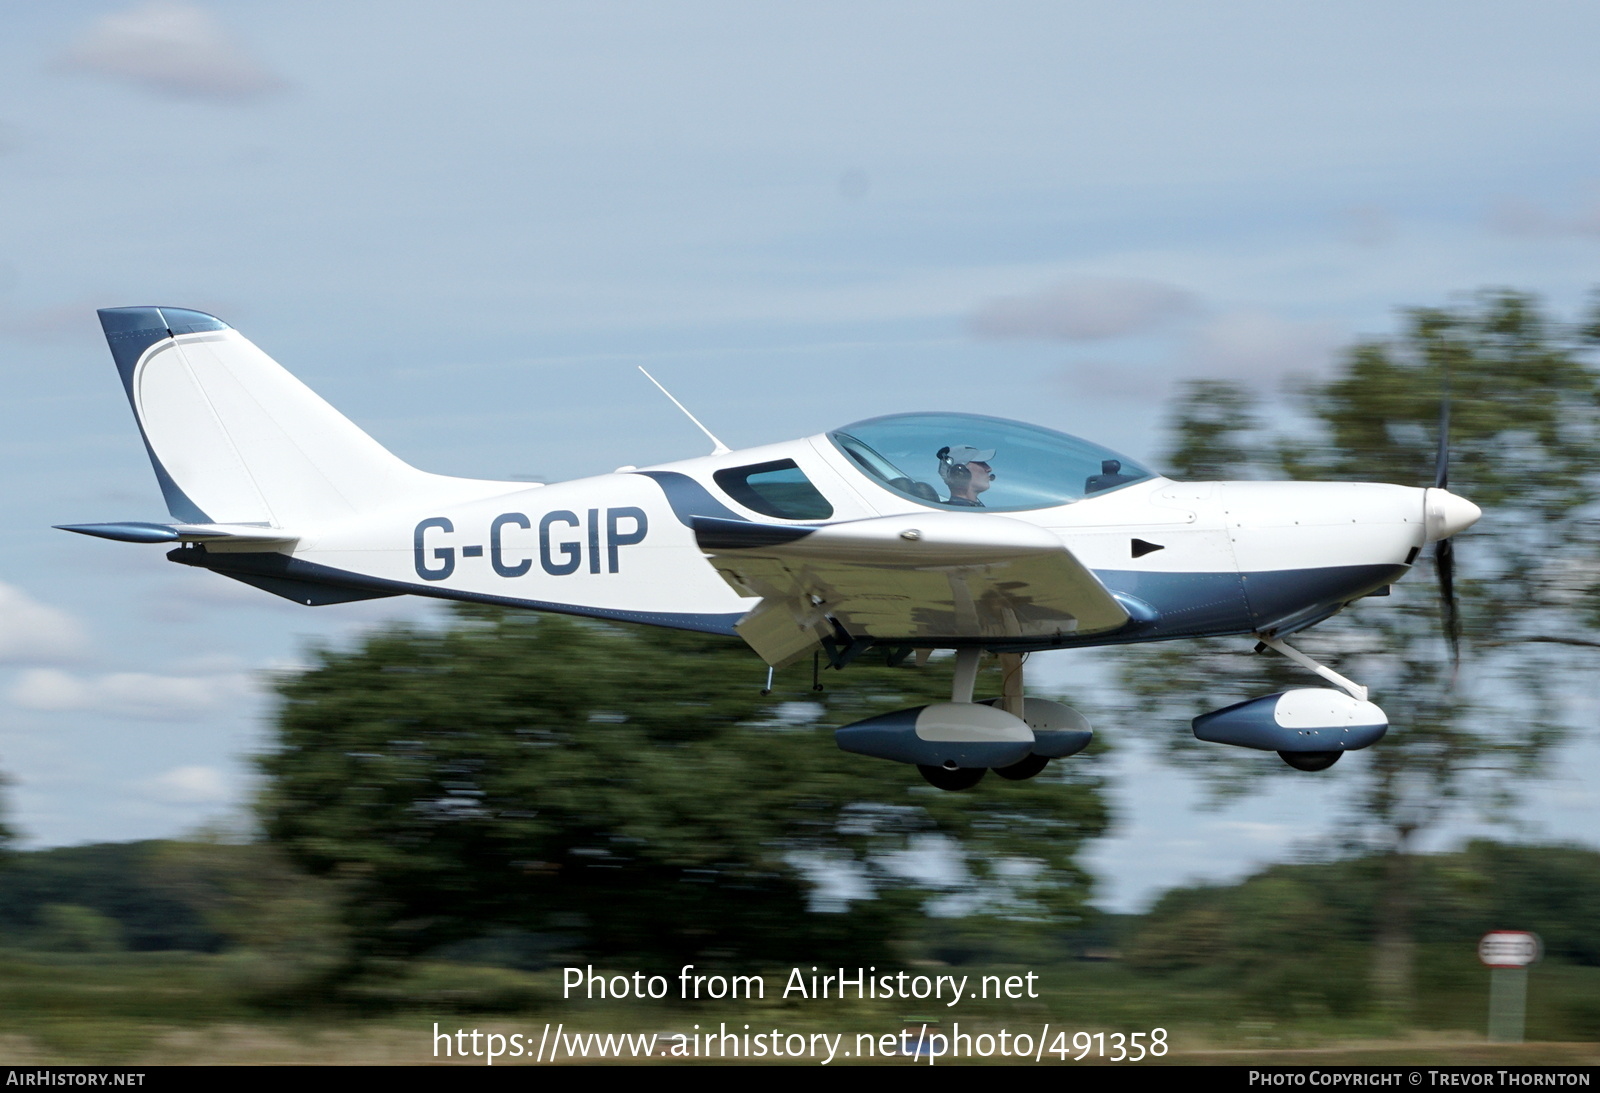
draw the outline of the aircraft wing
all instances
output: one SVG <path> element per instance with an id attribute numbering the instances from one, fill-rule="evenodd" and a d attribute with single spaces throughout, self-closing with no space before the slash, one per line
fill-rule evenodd
<path id="1" fill-rule="evenodd" d="M 725 580 L 740 594 L 762 600 L 735 628 L 770 665 L 792 663 L 827 637 L 869 638 L 915 646 L 930 644 L 936 639 L 1042 637 L 1112 631 L 1127 623 L 1130 615 L 1050 531 L 999 515 L 928 512 L 816 526 L 770 525 L 701 517 L 692 521 L 698 544 Z"/>

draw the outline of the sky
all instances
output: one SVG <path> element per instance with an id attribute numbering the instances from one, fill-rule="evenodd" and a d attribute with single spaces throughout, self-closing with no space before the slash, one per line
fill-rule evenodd
<path id="1" fill-rule="evenodd" d="M 1014 417 L 1089 437 L 1159 467 L 1167 399 L 1185 378 L 1230 377 L 1270 394 L 1328 371 L 1353 339 L 1393 333 L 1402 307 L 1453 303 L 1488 285 L 1524 288 L 1571 315 L 1593 287 L 1600 250 L 1600 9 L 1589 3 L 1006 3 L 212 3 L 63 1 L 0 13 L 0 409 L 6 518 L 0 526 L 0 756 L 11 819 L 30 847 L 176 835 L 238 811 L 251 793 L 249 756 L 266 744 L 270 674 L 305 663 L 308 646 L 345 643 L 388 619 L 435 620 L 436 608 L 412 598 L 308 609 L 164 560 L 162 551 L 53 532 L 52 524 L 166 517 L 93 313 L 99 307 L 165 303 L 219 314 L 407 461 L 437 473 L 555 480 L 703 454 L 707 441 L 635 371 L 645 365 L 732 447 L 802 436 L 882 413 L 950 408 Z M 1130 743 L 1113 760 L 1118 831 L 1091 851 L 1107 906 L 1130 910 L 1172 883 L 1230 876 L 1328 838 L 1340 798 L 1325 780 L 1202 812 L 1203 787 Z M 1600 843 L 1592 740 L 1519 813 L 1521 835 Z M 1035 657 L 1036 679 L 1062 687 L 1105 676 L 1103 657 Z"/>

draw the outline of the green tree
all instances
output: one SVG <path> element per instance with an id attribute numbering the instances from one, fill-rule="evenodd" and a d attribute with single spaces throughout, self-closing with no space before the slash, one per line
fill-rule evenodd
<path id="1" fill-rule="evenodd" d="M 35 940 L 39 947 L 49 951 L 99 953 L 117 952 L 124 948 L 121 928 L 117 921 L 88 907 L 69 904 L 46 904 L 38 909 Z"/>
<path id="2" fill-rule="evenodd" d="M 1401 582 L 1389 597 L 1366 600 L 1294 641 L 1309 654 L 1368 684 L 1390 717 L 1391 733 L 1357 762 L 1347 761 L 1327 775 L 1348 785 L 1352 831 L 1384 848 L 1383 910 L 1377 917 L 1372 980 L 1380 998 L 1399 1015 L 1408 1011 L 1413 990 L 1411 862 L 1417 836 L 1460 806 L 1499 814 L 1572 731 L 1561 709 L 1576 647 L 1595 644 L 1585 628 L 1597 619 L 1593 522 L 1600 382 L 1587 358 L 1600 327 L 1556 323 L 1526 294 L 1494 290 L 1460 307 L 1412 309 L 1398 339 L 1362 341 L 1347 353 L 1332 379 L 1305 389 L 1299 407 L 1311 427 L 1275 437 L 1262 428 L 1253 394 L 1232 384 L 1204 383 L 1187 388 L 1174 415 L 1173 476 L 1295 477 L 1433 485 L 1440 401 L 1448 383 L 1451 406 L 1450 488 L 1484 508 L 1484 519 L 1456 540 L 1465 669 L 1456 675 L 1441 633 L 1439 593 L 1431 580 Z M 1125 658 L 1123 676 L 1133 703 L 1172 757 L 1199 762 L 1220 794 L 1245 792 L 1259 777 L 1303 777 L 1268 755 L 1196 742 L 1182 722 L 1201 712 L 1276 689 L 1315 683 L 1283 658 L 1252 656 L 1245 641 L 1229 640 L 1145 650 Z"/>
<path id="3" fill-rule="evenodd" d="M 0 868 L 4 866 L 9 861 L 16 838 L 15 832 L 6 820 L 9 810 L 6 805 L 4 796 L 0 794 Z M 0 772 L 0 791 L 4 791 L 12 779 Z"/>
<path id="4" fill-rule="evenodd" d="M 291 868 L 278 848 L 239 832 L 217 827 L 200 831 L 186 840 L 156 844 L 145 869 L 152 887 L 184 907 L 227 944 L 229 979 L 243 992 L 264 1000 L 291 1001 L 315 995 L 331 980 L 336 979 L 348 963 L 348 945 L 340 915 L 340 887 L 335 880 L 307 876 Z"/>
<path id="5" fill-rule="evenodd" d="M 196 909 L 162 884 L 155 867 L 168 844 L 152 841 L 75 846 L 14 853 L 0 885 L 0 936 L 26 938 L 31 934 L 44 906 L 56 904 L 83 908 L 116 922 L 123 946 L 132 951 L 173 950 L 215 951 L 225 940 L 209 927 Z"/>
<path id="6" fill-rule="evenodd" d="M 1225 986 L 1261 1013 L 1350 1014 L 1360 1011 L 1368 996 L 1365 972 L 1385 897 L 1386 855 L 1372 854 L 1338 860 L 1271 866 L 1235 884 L 1176 888 L 1166 893 L 1131 928 L 1123 952 L 1130 965 L 1140 971 Z M 1487 986 L 1472 956 L 1479 938 L 1490 929 L 1513 927 L 1535 931 L 1543 938 L 1546 960 L 1595 967 L 1600 958 L 1600 853 L 1586 848 L 1508 844 L 1479 840 L 1454 853 L 1417 855 L 1409 877 L 1419 903 L 1413 926 L 1417 942 L 1430 959 L 1435 995 L 1460 984 L 1459 969 L 1478 972 L 1474 990 Z"/>
<path id="7" fill-rule="evenodd" d="M 830 727 L 877 713 L 945 698 L 949 670 L 856 664 L 812 691 L 810 665 L 780 674 L 777 693 L 761 695 L 762 665 L 737 640 L 468 607 L 444 630 L 392 629 L 371 635 L 351 651 L 321 650 L 312 669 L 281 681 L 277 742 L 260 761 L 268 782 L 260 811 L 267 834 L 301 869 L 340 880 L 356 958 L 409 955 L 507 929 L 565 935 L 589 958 L 624 956 L 658 964 L 879 954 L 928 899 L 956 885 L 907 874 L 907 852 L 939 847 L 974 910 L 1068 924 L 1082 915 L 1090 884 L 1076 853 L 1108 823 L 1098 781 L 1081 762 L 1060 763 L 1035 781 L 947 794 L 925 786 L 910 768 L 840 753 Z M 824 875 L 859 887 L 846 912 L 818 913 Z"/>

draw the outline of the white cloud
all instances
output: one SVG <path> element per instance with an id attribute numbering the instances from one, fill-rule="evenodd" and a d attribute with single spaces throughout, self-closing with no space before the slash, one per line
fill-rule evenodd
<path id="1" fill-rule="evenodd" d="M 1565 211 L 1553 211 L 1537 203 L 1521 198 L 1507 198 L 1500 201 L 1490 210 L 1488 221 L 1491 229 L 1506 235 L 1540 238 L 1579 237 L 1600 237 L 1600 193 L 1592 193 Z"/>
<path id="2" fill-rule="evenodd" d="M 1254 821 L 1220 821 L 1211 825 L 1225 838 L 1274 845 L 1285 845 L 1305 832 L 1285 824 Z"/>
<path id="3" fill-rule="evenodd" d="M 1089 341 L 1146 333 L 1194 310 L 1195 296 L 1177 287 L 1154 281 L 1119 278 L 1076 278 L 1035 293 L 997 298 L 983 305 L 971 320 L 974 330 L 982 336 L 998 338 L 1028 338 L 1073 341 Z"/>
<path id="4" fill-rule="evenodd" d="M 256 99 L 282 89 L 286 83 L 254 58 L 226 32 L 217 19 L 205 8 L 172 0 L 155 0 L 137 7 L 102 17 L 69 49 L 60 62 L 65 68 L 126 80 L 146 88 L 178 96 L 233 101 Z"/>
<path id="5" fill-rule="evenodd" d="M 98 676 L 81 676 L 56 669 L 39 668 L 23 672 L 7 694 L 9 701 L 24 709 L 43 711 L 85 711 L 144 720 L 190 720 L 238 701 L 253 691 L 252 677 L 244 673 L 203 676 L 165 676 L 143 673 L 111 673 Z"/>
<path id="6" fill-rule="evenodd" d="M 178 767 L 139 783 L 137 788 L 146 796 L 164 803 L 177 804 L 209 804 L 225 802 L 232 797 L 232 790 L 223 773 L 215 768 L 195 765 Z"/>
<path id="7" fill-rule="evenodd" d="M 1347 339 L 1340 323 L 1318 320 L 1301 321 L 1286 319 L 1262 311 L 1244 310 L 1222 314 L 1196 330 L 1189 348 L 1196 365 L 1194 371 L 1207 377 L 1268 382 L 1292 373 L 1321 371 L 1330 363 L 1335 352 Z"/>
<path id="8" fill-rule="evenodd" d="M 1324 372 L 1348 340 L 1344 325 L 1330 321 L 1285 319 L 1262 310 L 1252 309 L 1222 313 L 1188 330 L 1174 348 L 1149 359 L 1117 360 L 1108 355 L 1067 361 L 1060 373 L 1060 383 L 1076 397 L 1093 396 L 1159 402 L 1173 380 L 1190 377 L 1239 381 L 1255 387 L 1270 387 L 1289 376 Z"/>
<path id="9" fill-rule="evenodd" d="M 80 625 L 67 613 L 34 600 L 15 587 L 0 582 L 0 662 L 19 663 L 38 663 L 74 659 L 81 654 L 87 643 Z"/>
<path id="10" fill-rule="evenodd" d="M 246 668 L 245 659 L 236 654 L 223 652 L 208 652 L 183 657 L 170 662 L 166 665 L 175 672 L 187 675 L 216 675 L 243 672 Z"/>
<path id="11" fill-rule="evenodd" d="M 1337 216 L 1340 238 L 1349 244 L 1362 247 L 1381 247 L 1393 242 L 1398 234 L 1394 217 L 1388 210 L 1376 205 L 1355 205 L 1341 210 Z"/>

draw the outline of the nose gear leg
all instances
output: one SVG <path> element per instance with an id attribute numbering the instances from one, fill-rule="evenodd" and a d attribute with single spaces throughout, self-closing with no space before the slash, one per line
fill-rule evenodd
<path id="1" fill-rule="evenodd" d="M 1259 633 L 1255 635 L 1261 644 L 1273 649 L 1298 664 L 1334 684 L 1359 701 L 1368 701 L 1369 689 L 1359 685 L 1330 669 L 1276 638 Z"/>

